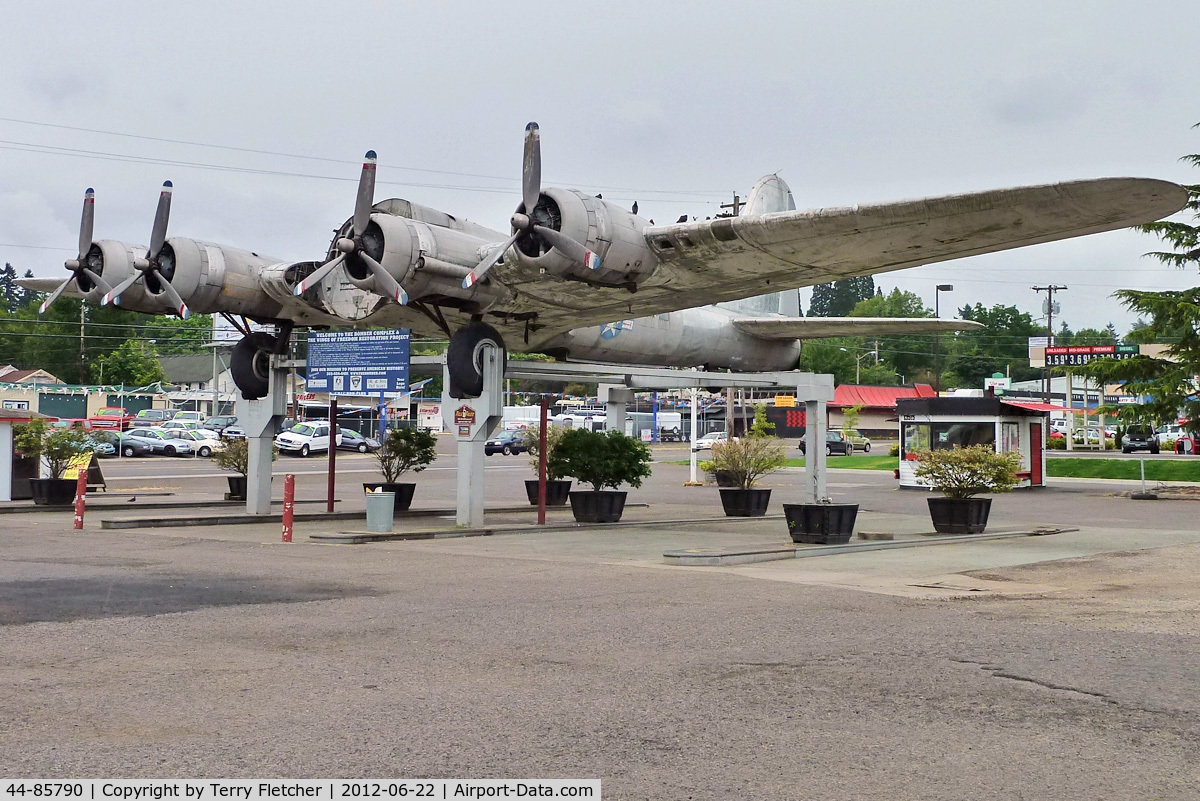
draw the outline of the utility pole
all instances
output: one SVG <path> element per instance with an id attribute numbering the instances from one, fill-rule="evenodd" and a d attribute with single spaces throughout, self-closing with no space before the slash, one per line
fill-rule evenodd
<path id="1" fill-rule="evenodd" d="M 740 210 L 745 204 L 740 201 L 740 196 L 735 193 L 734 195 L 733 202 L 729 204 L 723 204 L 718 208 L 725 209 L 730 209 L 732 213 L 724 214 L 718 214 L 717 217 L 735 217 L 739 215 Z"/>
<path id="2" fill-rule="evenodd" d="M 1031 288 L 1038 293 L 1043 291 L 1047 292 L 1046 310 L 1047 314 L 1047 347 L 1053 346 L 1053 333 L 1052 322 L 1054 307 L 1053 295 L 1055 291 L 1062 291 L 1067 290 L 1068 286 L 1049 285 L 1041 287 L 1035 286 Z M 1046 405 L 1050 403 L 1051 388 L 1049 372 L 1044 360 L 1043 373 L 1044 401 Z"/>

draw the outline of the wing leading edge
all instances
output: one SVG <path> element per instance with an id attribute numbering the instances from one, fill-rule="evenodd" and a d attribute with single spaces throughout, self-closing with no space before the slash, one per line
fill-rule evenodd
<path id="1" fill-rule="evenodd" d="M 735 318 L 732 322 L 735 328 L 755 338 L 766 340 L 799 340 L 846 336 L 859 336 L 966 331 L 983 328 L 983 324 L 974 321 L 954 320 L 943 320 L 931 318 L 875 318 L 857 317 L 835 318 L 798 318 L 759 317 L 755 318 Z"/>

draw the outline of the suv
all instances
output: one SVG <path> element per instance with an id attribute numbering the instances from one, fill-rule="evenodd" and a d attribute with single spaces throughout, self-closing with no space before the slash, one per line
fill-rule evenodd
<path id="1" fill-rule="evenodd" d="M 330 429 L 329 422 L 322 420 L 318 420 L 297 425 L 275 437 L 275 444 L 281 452 L 297 453 L 303 457 L 307 457 L 310 453 L 329 450 Z M 334 447 L 341 444 L 342 438 L 340 431 L 335 434 Z"/>
<path id="2" fill-rule="evenodd" d="M 131 428 L 144 428 L 160 426 L 163 423 L 172 420 L 175 416 L 175 410 L 167 409 L 143 409 L 137 413 L 131 423 Z"/>
<path id="3" fill-rule="evenodd" d="M 230 426 L 236 425 L 238 417 L 230 415 L 223 416 L 212 416 L 208 418 L 203 422 L 202 427 L 220 433 Z"/>
<path id="4" fill-rule="evenodd" d="M 1126 454 L 1141 450 L 1147 450 L 1152 454 L 1158 454 L 1160 450 L 1160 445 L 1153 428 L 1147 425 L 1135 425 L 1127 428 L 1121 442 L 1122 452 Z"/>

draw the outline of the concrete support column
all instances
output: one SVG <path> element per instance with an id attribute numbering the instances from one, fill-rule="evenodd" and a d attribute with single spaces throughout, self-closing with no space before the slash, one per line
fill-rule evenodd
<path id="1" fill-rule="evenodd" d="M 826 473 L 827 459 L 826 455 L 827 409 L 827 402 L 822 400 L 809 400 L 805 402 L 806 412 L 806 431 L 805 436 L 806 458 L 805 481 L 805 501 L 809 503 L 818 503 L 827 496 L 826 485 Z"/>
<path id="2" fill-rule="evenodd" d="M 483 387 L 481 396 L 474 398 L 454 398 L 449 395 L 450 379 L 449 370 L 443 365 L 443 417 L 449 415 L 453 423 L 457 444 L 456 510 L 456 525 L 476 528 L 484 526 L 485 472 L 485 451 L 486 441 L 502 422 L 504 365 L 499 349 L 486 344 L 483 351 Z"/>
<path id="3" fill-rule="evenodd" d="M 633 401 L 633 390 L 620 385 L 606 384 L 599 384 L 598 393 L 600 401 L 605 403 L 606 413 L 606 428 L 624 433 L 625 427 L 627 405 Z"/>
<path id="4" fill-rule="evenodd" d="M 256 400 L 237 399 L 235 406 L 238 423 L 246 432 L 248 449 L 246 510 L 248 514 L 269 514 L 271 510 L 271 486 L 274 438 L 282 422 L 286 409 L 286 369 L 275 366 L 276 357 L 272 357 L 268 393 L 266 397 Z"/>

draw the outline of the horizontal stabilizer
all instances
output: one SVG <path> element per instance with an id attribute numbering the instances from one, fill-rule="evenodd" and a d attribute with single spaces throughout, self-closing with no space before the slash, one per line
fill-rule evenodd
<path id="1" fill-rule="evenodd" d="M 881 335 L 966 331 L 985 327 L 981 323 L 961 320 L 946 320 L 931 318 L 878 318 L 856 317 L 830 318 L 817 317 L 799 318 L 773 317 L 735 318 L 732 322 L 736 328 L 749 335 L 764 340 L 801 340 L 848 336 L 863 337 Z"/>

